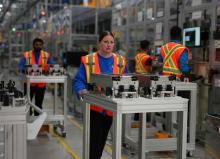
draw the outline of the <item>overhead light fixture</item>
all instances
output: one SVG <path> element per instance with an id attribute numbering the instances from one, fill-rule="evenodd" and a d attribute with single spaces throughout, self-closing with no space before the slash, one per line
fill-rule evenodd
<path id="1" fill-rule="evenodd" d="M 14 33 L 16 31 L 16 27 L 13 27 L 12 30 Z"/>
<path id="2" fill-rule="evenodd" d="M 3 8 L 3 4 L 0 4 L 0 8 Z"/>
<path id="3" fill-rule="evenodd" d="M 17 4 L 13 3 L 11 7 L 12 9 L 16 9 L 17 8 Z"/>

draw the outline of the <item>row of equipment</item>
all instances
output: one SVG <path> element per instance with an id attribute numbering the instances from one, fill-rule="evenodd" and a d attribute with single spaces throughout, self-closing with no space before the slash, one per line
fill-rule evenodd
<path id="1" fill-rule="evenodd" d="M 57 64 L 53 65 L 50 65 L 47 64 L 43 65 L 26 65 L 25 74 L 33 76 L 48 75 L 54 76 L 58 76 L 65 75 L 66 73 L 65 69 L 61 66 Z"/>
<path id="2" fill-rule="evenodd" d="M 136 74 L 116 75 L 102 74 L 96 75 L 98 74 L 92 74 L 91 77 L 91 81 L 89 85 L 89 89 L 90 91 L 99 93 L 111 98 L 136 98 L 140 96 L 148 98 L 163 97 L 171 97 L 175 96 L 176 77 L 172 75 L 170 76 L 151 75 L 147 74 Z"/>

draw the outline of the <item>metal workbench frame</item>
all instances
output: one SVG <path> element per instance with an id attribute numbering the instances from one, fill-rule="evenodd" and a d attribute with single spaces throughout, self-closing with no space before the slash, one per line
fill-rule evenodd
<path id="1" fill-rule="evenodd" d="M 194 150 L 195 152 L 196 128 L 196 119 L 197 99 L 197 85 L 196 83 L 186 82 L 176 82 L 176 87 L 175 85 L 176 93 L 177 95 L 178 91 L 190 91 L 190 101 L 188 107 L 188 121 L 187 142 L 187 147 L 188 155 L 192 157 Z M 146 139 L 146 142 L 150 143 L 146 145 L 146 151 L 159 151 L 172 150 L 176 150 L 177 145 L 176 144 L 176 138 L 169 138 L 165 139 Z M 125 130 L 123 136 L 124 142 L 133 146 L 137 149 L 137 142 L 132 135 L 132 138 L 131 135 L 131 115 L 126 115 L 124 120 L 125 124 L 124 129 L 125 127 Z M 176 116 L 175 112 L 171 112 L 173 113 L 166 113 L 170 115 L 168 115 L 166 121 L 166 127 L 168 127 L 168 131 L 172 133 L 173 135 L 174 129 L 174 125 L 172 124 L 176 124 Z"/>
<path id="2" fill-rule="evenodd" d="M 17 107 L 12 107 L 14 108 L 6 107 L 7 108 L 2 107 L 0 111 L 0 119 L 1 131 L 5 141 L 1 141 L 1 148 L 4 152 L 0 155 L 2 156 L 6 159 L 26 159 L 27 157 L 27 145 L 26 141 L 27 137 L 27 130 L 26 115 L 29 108 L 24 105 L 25 106 Z"/>
<path id="3" fill-rule="evenodd" d="M 188 150 L 190 154 L 188 155 L 192 156 L 194 151 L 195 151 L 196 133 L 196 121 L 197 99 L 197 83 L 187 82 L 176 82 L 176 93 L 178 93 L 178 91 L 190 91 L 190 101 L 188 107 L 188 129 L 187 134 L 188 132 L 187 145 L 187 150 Z M 173 118 L 173 114 L 172 117 Z M 173 121 L 173 119 L 171 120 Z"/>
<path id="4" fill-rule="evenodd" d="M 121 159 L 121 148 L 122 126 L 122 115 L 132 113 L 141 113 L 141 125 L 139 133 L 139 159 L 145 159 L 145 141 L 146 127 L 145 129 L 146 121 L 146 112 L 178 112 L 178 129 L 177 152 L 177 159 L 185 159 L 186 157 L 187 122 L 188 104 L 188 99 L 186 99 L 179 97 L 160 98 L 150 99 L 140 97 L 138 98 L 130 98 L 122 99 L 116 98 L 112 99 L 97 95 L 91 94 L 87 94 L 84 98 L 85 105 L 83 109 L 84 114 L 84 118 L 83 127 L 84 125 L 83 134 L 83 159 L 89 159 L 89 150 L 90 116 L 90 104 L 100 105 L 99 106 L 105 109 L 111 110 L 113 113 L 113 132 L 112 159 Z"/>
<path id="5" fill-rule="evenodd" d="M 54 83 L 55 85 L 54 91 L 55 89 L 54 96 L 54 100 L 53 115 L 48 114 L 47 118 L 45 122 L 52 122 L 50 123 L 57 122 L 62 122 L 61 127 L 62 134 L 60 134 L 64 137 L 66 136 L 65 127 L 66 126 L 65 121 L 64 123 L 67 113 L 67 76 L 43 76 L 45 75 L 39 76 L 28 76 L 30 75 L 26 76 L 27 84 L 27 93 L 29 101 L 30 99 L 30 83 Z M 64 86 L 64 92 L 63 97 L 64 95 L 63 104 L 63 115 L 59 115 L 55 113 L 57 113 L 57 104 L 56 100 L 58 92 L 57 89 L 58 86 L 57 85 L 58 83 L 62 83 Z"/>

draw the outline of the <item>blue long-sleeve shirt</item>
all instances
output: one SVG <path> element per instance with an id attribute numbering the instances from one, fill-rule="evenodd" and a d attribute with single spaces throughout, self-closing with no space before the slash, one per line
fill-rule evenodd
<path id="1" fill-rule="evenodd" d="M 83 63 L 82 62 L 78 70 L 78 71 L 73 79 L 73 85 L 72 83 L 73 88 L 72 88 L 74 92 L 78 95 L 79 95 L 79 91 L 85 89 L 87 89 L 86 76 L 86 71 Z M 113 56 L 112 56 L 108 58 L 102 57 L 102 56 L 98 54 L 99 65 L 100 67 L 100 72 L 104 74 L 112 74 L 113 72 L 113 66 L 114 60 Z M 128 73 L 128 70 L 126 66 L 125 69 L 125 73 Z"/>
<path id="2" fill-rule="evenodd" d="M 19 71 L 23 71 L 25 69 L 26 61 L 25 57 L 23 55 L 20 60 L 18 65 L 19 69 Z M 36 62 L 40 61 L 39 60 L 40 53 L 36 51 L 35 50 L 34 55 Z M 47 64 L 53 64 L 53 60 L 52 60 L 51 56 L 49 56 Z"/>
<path id="3" fill-rule="evenodd" d="M 188 64 L 188 53 L 186 49 L 185 49 L 181 55 L 179 59 L 180 70 L 182 73 L 186 73 L 190 71 L 191 69 Z M 162 63 L 163 61 L 162 55 L 160 53 L 158 60 L 158 61 Z M 181 44 L 181 42 L 179 41 L 173 40 L 170 42 L 173 42 Z"/>

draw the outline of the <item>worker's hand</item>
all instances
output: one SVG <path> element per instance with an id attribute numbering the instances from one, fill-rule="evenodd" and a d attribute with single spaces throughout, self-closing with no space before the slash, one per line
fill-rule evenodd
<path id="1" fill-rule="evenodd" d="M 88 92 L 87 89 L 83 89 L 79 91 L 80 100 L 83 101 L 84 94 L 85 96 Z"/>
<path id="2" fill-rule="evenodd" d="M 79 95 L 81 100 L 83 100 L 84 94 L 85 96 L 88 92 L 87 89 L 83 89 L 79 91 Z"/>

